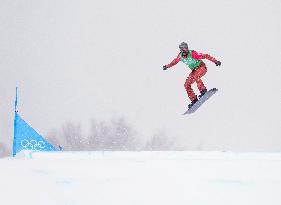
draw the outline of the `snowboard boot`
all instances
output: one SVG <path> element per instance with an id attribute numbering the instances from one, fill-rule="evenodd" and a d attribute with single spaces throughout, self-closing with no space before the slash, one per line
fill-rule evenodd
<path id="1" fill-rule="evenodd" d="M 199 92 L 201 93 L 199 96 L 200 99 L 207 91 L 207 89 L 205 89 Z"/>
<path id="2" fill-rule="evenodd" d="M 189 109 L 199 100 L 197 98 L 191 102 L 188 106 L 188 110 Z"/>

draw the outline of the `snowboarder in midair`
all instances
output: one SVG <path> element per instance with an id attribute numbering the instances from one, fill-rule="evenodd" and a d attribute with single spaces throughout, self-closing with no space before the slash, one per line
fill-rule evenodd
<path id="1" fill-rule="evenodd" d="M 207 59 L 215 63 L 217 65 L 215 66 L 220 66 L 221 62 L 217 60 L 213 57 L 208 54 L 197 53 L 197 52 L 193 50 L 189 50 L 188 45 L 186 42 L 182 42 L 179 46 L 180 52 L 177 56 L 172 62 L 167 65 L 163 65 L 163 70 L 166 70 L 177 64 L 180 60 L 190 68 L 192 72 L 189 75 L 185 82 L 184 86 L 187 92 L 189 98 L 191 102 L 188 106 L 190 109 L 198 100 L 198 99 L 191 86 L 195 81 L 200 92 L 199 98 L 201 98 L 207 91 L 207 89 L 204 84 L 201 78 L 206 74 L 207 70 L 206 64 L 201 60 L 203 59 Z"/>

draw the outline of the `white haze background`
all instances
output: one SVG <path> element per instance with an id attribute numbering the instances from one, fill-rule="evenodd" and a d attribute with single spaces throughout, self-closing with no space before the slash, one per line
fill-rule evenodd
<path id="1" fill-rule="evenodd" d="M 0 155 L 10 155 L 13 132 L 15 86 L 19 87 L 19 109 L 21 116 L 41 134 L 57 146 L 62 145 L 67 150 L 135 150 L 180 149 L 195 150 L 270 151 L 258 153 L 211 152 L 101 152 L 22 153 L 16 158 L 0 158 L 0 203 L 37 205 L 52 204 L 76 205 L 81 204 L 120 204 L 124 205 L 153 204 L 199 205 L 204 204 L 227 205 L 280 205 L 281 176 L 280 153 L 269 153 L 281 150 L 280 95 L 281 1 L 241 0 L 234 1 L 212 0 L 191 1 L 187 0 L 159 1 L 111 0 L 107 1 L 41 0 L 19 1 L 0 0 Z M 170 62 L 178 54 L 178 43 L 187 41 L 191 49 L 210 54 L 223 62 L 219 69 L 212 63 L 206 61 L 209 70 L 204 80 L 208 88 L 217 87 L 220 91 L 193 115 L 181 116 L 189 104 L 183 85 L 190 71 L 182 64 L 176 65 L 173 70 L 163 71 L 162 66 Z"/>
<path id="2" fill-rule="evenodd" d="M 19 87 L 19 107 L 22 117 L 45 137 L 68 122 L 81 125 L 81 131 L 84 136 L 89 133 L 91 120 L 106 121 L 122 116 L 136 132 L 142 141 L 146 141 L 156 133 L 164 133 L 172 138 L 179 144 L 187 149 L 247 151 L 281 151 L 280 100 L 280 83 L 281 75 L 280 62 L 281 44 L 280 1 L 276 0 L 261 1 L 247 0 L 227 1 L 219 0 L 209 1 L 205 0 L 197 1 L 178 0 L 174 1 L 136 1 L 126 0 L 92 1 L 88 0 L 76 1 L 37 0 L 25 1 L 16 1 L 1 0 L 0 8 L 0 142 L 7 150 L 11 150 L 13 131 L 13 105 L 15 97 L 15 86 Z M 219 69 L 212 63 L 206 61 L 209 73 L 203 78 L 208 88 L 217 87 L 219 92 L 192 116 L 181 116 L 189 103 L 183 85 L 190 71 L 180 62 L 173 70 L 163 71 L 162 66 L 170 62 L 178 54 L 178 44 L 183 41 L 187 41 L 191 49 L 210 54 L 223 62 Z"/>

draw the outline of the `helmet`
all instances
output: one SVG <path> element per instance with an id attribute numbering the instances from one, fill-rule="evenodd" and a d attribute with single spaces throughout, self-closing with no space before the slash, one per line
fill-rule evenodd
<path id="1" fill-rule="evenodd" d="M 179 46 L 179 48 L 182 52 L 182 50 L 188 51 L 188 44 L 186 42 L 182 42 Z"/>

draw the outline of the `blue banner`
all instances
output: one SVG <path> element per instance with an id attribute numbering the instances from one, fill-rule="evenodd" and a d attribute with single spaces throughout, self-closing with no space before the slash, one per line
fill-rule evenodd
<path id="1" fill-rule="evenodd" d="M 13 156 L 14 156 L 22 150 L 26 150 L 45 151 L 55 151 L 56 149 L 54 146 L 49 143 L 40 135 L 28 124 L 21 118 L 17 112 L 15 112 L 14 127 L 14 135 L 13 152 Z"/>

